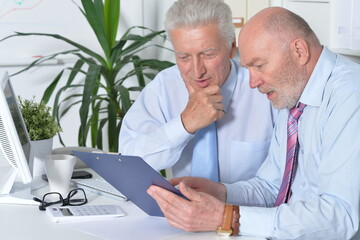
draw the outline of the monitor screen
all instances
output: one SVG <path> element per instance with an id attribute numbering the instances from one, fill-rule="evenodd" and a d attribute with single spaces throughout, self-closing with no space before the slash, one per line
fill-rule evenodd
<path id="1" fill-rule="evenodd" d="M 0 175 L 0 194 L 8 194 L 15 190 L 14 187 L 18 175 L 21 179 L 23 184 L 30 183 L 32 179 L 31 172 L 31 167 L 32 163 L 30 154 L 31 146 L 30 139 L 24 122 L 21 113 L 17 100 L 17 98 L 13 90 L 7 73 L 3 73 L 0 78 L 1 87 L 0 90 L 0 160 L 1 164 Z"/>
<path id="2" fill-rule="evenodd" d="M 30 158 L 30 141 L 27 130 L 25 125 L 18 105 L 17 98 L 15 95 L 9 80 L 8 80 L 3 91 L 8 104 L 12 119 L 13 119 L 14 123 L 17 133 L 18 136 L 23 149 L 24 154 L 29 164 Z"/>

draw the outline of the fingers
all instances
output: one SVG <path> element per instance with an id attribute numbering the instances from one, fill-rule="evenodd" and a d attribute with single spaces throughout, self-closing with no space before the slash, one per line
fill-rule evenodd
<path id="1" fill-rule="evenodd" d="M 180 182 L 184 183 L 185 185 L 194 190 L 198 192 L 201 192 L 209 194 L 213 196 L 223 202 L 227 201 L 226 200 L 227 192 L 225 185 L 221 183 L 216 183 L 210 180 L 204 178 L 196 177 L 179 177 L 181 178 L 176 178 L 169 180 L 174 186 L 179 185 Z"/>
<path id="2" fill-rule="evenodd" d="M 154 185 L 150 186 L 147 192 L 157 203 L 167 219 L 171 225 L 183 229 L 183 226 L 180 224 L 187 215 L 183 209 L 190 209 L 190 201 L 184 199 L 184 198 L 180 197 L 175 194 L 160 187 Z"/>
<path id="3" fill-rule="evenodd" d="M 209 86 L 203 89 L 204 92 L 209 95 L 221 95 L 221 89 L 220 87 L 216 85 L 211 85 L 213 86 Z"/>
<path id="4" fill-rule="evenodd" d="M 190 95 L 195 92 L 196 92 L 196 90 L 191 84 L 186 81 L 185 80 L 185 85 L 189 93 L 189 95 Z"/>
<path id="5" fill-rule="evenodd" d="M 180 178 L 175 178 L 167 180 L 174 186 L 176 186 L 182 181 L 186 178 L 188 177 L 178 177 Z"/>
<path id="6" fill-rule="evenodd" d="M 180 192 L 190 200 L 193 201 L 201 201 L 201 195 L 197 192 L 189 187 L 183 182 L 180 182 L 179 184 L 179 188 Z"/>
<path id="7" fill-rule="evenodd" d="M 204 178 L 198 177 L 193 177 L 187 176 L 189 177 L 184 177 L 178 178 L 177 183 L 178 186 L 180 182 L 181 182 L 190 188 L 196 191 L 205 192 L 207 192 L 203 189 L 207 187 L 207 185 L 212 181 Z"/>
<path id="8" fill-rule="evenodd" d="M 211 231 L 216 229 L 221 225 L 223 214 L 225 204 L 213 197 L 205 193 L 197 192 L 184 184 L 183 182 L 179 182 L 179 189 L 190 201 L 184 199 L 166 190 L 156 186 L 152 186 L 148 189 L 148 193 L 155 199 L 168 221 L 172 226 L 180 228 L 186 231 Z"/>
<path id="9" fill-rule="evenodd" d="M 213 105 L 215 110 L 220 111 L 224 112 L 222 111 L 224 111 L 224 107 L 222 103 L 214 103 Z M 216 114 L 220 114 L 222 113 L 218 113 Z"/>
<path id="10" fill-rule="evenodd" d="M 223 98 L 220 87 L 215 85 L 213 86 L 209 86 L 203 89 L 192 92 L 189 96 L 189 100 L 187 105 L 181 115 L 181 119 L 184 127 L 189 133 L 193 133 L 217 120 L 221 119 L 224 115 L 224 107 L 222 103 Z M 193 86 L 189 88 L 194 89 Z"/>

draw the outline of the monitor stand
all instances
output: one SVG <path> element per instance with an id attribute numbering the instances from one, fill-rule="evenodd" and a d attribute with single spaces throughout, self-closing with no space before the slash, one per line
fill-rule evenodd
<path id="1" fill-rule="evenodd" d="M 15 182 L 12 189 L 10 193 L 6 194 L 0 194 L 0 204 L 11 204 L 32 205 L 37 205 L 37 207 L 40 203 L 33 200 L 34 195 L 31 194 L 31 184 L 23 184 L 20 182 Z"/>
<path id="2" fill-rule="evenodd" d="M 41 188 L 47 185 L 43 180 L 42 182 L 35 177 L 32 182 L 28 184 L 24 184 L 20 181 L 16 179 L 17 175 L 16 171 L 12 171 L 12 168 L 4 167 L 0 167 L 0 176 L 2 176 L 0 179 L 0 204 L 12 204 L 35 205 L 39 205 L 39 203 L 33 200 L 34 195 L 31 194 L 32 190 Z"/>

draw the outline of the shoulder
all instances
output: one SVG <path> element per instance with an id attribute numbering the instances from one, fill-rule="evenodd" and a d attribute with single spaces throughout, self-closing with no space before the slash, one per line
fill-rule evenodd
<path id="1" fill-rule="evenodd" d="M 337 55 L 336 62 L 329 79 L 328 85 L 332 90 L 334 95 L 345 96 L 351 93 L 358 92 L 360 91 L 360 65 L 340 55 Z"/>
<path id="2" fill-rule="evenodd" d="M 163 70 L 159 72 L 153 80 L 149 82 L 145 88 L 153 88 L 166 87 L 170 85 L 173 85 L 182 84 L 183 81 L 181 77 L 180 72 L 177 66 L 178 65 L 175 65 L 171 67 Z"/>
<path id="3" fill-rule="evenodd" d="M 164 81 L 168 81 L 169 79 L 173 79 L 180 80 L 181 78 L 180 72 L 177 65 L 173 65 L 175 66 L 170 67 L 159 72 L 155 78 L 154 77 L 154 81 L 160 81 L 158 82 Z"/>
<path id="4" fill-rule="evenodd" d="M 148 83 L 145 87 L 141 92 L 139 96 L 141 98 L 154 99 L 158 99 L 162 101 L 169 101 L 169 99 L 185 95 L 187 94 L 187 91 L 184 82 L 181 77 L 178 67 L 175 65 L 171 67 L 166 69 L 165 69 L 158 73 L 154 79 Z"/>
<path id="5" fill-rule="evenodd" d="M 231 59 L 232 63 L 232 66 L 234 66 L 236 70 L 238 80 L 249 82 L 249 74 L 248 70 L 244 67 L 241 66 L 239 62 L 239 59 Z"/>

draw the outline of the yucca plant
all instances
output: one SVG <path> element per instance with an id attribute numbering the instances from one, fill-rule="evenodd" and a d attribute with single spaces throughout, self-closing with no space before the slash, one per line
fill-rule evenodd
<path id="1" fill-rule="evenodd" d="M 65 42 L 74 47 L 74 49 L 55 53 L 36 60 L 22 70 L 14 74 L 18 74 L 60 55 L 73 55 L 78 59 L 71 68 L 63 68 L 45 90 L 42 101 L 47 103 L 51 96 L 55 94 L 53 112 L 58 121 L 74 106 L 80 104 L 80 126 L 78 134 L 78 140 L 79 146 L 86 146 L 87 138 L 90 134 L 92 147 L 103 149 L 103 132 L 107 126 L 109 151 L 118 152 L 118 138 L 122 120 L 133 101 L 130 97 L 129 91 L 141 91 L 146 83 L 146 79 L 153 79 L 156 73 L 174 64 L 170 62 L 153 59 L 142 59 L 139 55 L 144 48 L 153 47 L 165 48 L 154 43 L 155 38 L 166 39 L 164 31 L 155 31 L 139 26 L 129 28 L 120 39 L 116 40 L 118 29 L 120 13 L 120 0 L 81 0 L 82 6 L 78 6 L 95 34 L 102 50 L 100 54 L 82 45 L 60 35 L 41 33 L 25 33 L 17 32 L 1 40 L 22 36 L 40 36 L 54 38 Z M 55 92 L 55 90 L 65 71 L 70 71 L 66 80 L 66 84 Z M 124 87 L 124 82 L 130 78 L 137 79 L 137 86 L 128 88 Z M 147 33 L 143 35 L 133 34 L 134 30 L 140 29 Z M 83 94 L 75 94 L 73 91 L 80 88 Z M 83 79 L 81 83 L 75 83 L 75 77 Z M 60 136 L 60 142 L 64 144 Z"/>

